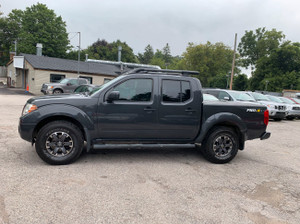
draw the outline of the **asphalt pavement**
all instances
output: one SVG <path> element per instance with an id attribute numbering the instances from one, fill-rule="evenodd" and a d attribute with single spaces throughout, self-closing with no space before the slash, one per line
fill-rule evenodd
<path id="1" fill-rule="evenodd" d="M 245 151 L 240 151 L 234 160 L 227 164 L 219 165 L 208 163 L 194 148 L 101 149 L 92 154 L 84 153 L 74 164 L 63 166 L 52 166 L 45 163 L 37 156 L 34 146 L 20 138 L 17 130 L 19 117 L 25 103 L 31 96 L 0 87 L 0 224 L 47 224 L 62 223 L 67 224 L 114 223 L 173 223 L 203 223 L 212 224 L 216 223 L 271 224 L 300 224 L 300 120 L 292 121 L 270 122 L 268 129 L 272 134 L 271 138 L 267 140 L 254 140 L 246 142 Z"/>

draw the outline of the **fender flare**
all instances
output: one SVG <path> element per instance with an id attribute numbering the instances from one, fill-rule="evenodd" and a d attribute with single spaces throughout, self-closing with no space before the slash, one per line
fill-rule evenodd
<path id="1" fill-rule="evenodd" d="M 243 149 L 244 143 L 244 142 L 247 138 L 246 134 L 247 132 L 247 128 L 245 123 L 240 117 L 235 114 L 227 112 L 221 112 L 208 117 L 202 125 L 201 131 L 195 141 L 197 143 L 202 143 L 206 136 L 213 127 L 218 125 L 227 126 L 231 126 L 236 127 L 239 131 L 241 135 L 242 139 L 242 141 L 240 144 L 240 148 Z"/>
<path id="2" fill-rule="evenodd" d="M 86 140 L 87 144 L 87 151 L 89 151 L 91 146 L 91 139 L 90 132 L 95 130 L 95 126 L 94 123 L 88 115 L 83 111 L 76 107 L 70 105 L 64 104 L 50 104 L 52 105 L 47 105 L 39 107 L 38 114 L 35 121 L 37 124 L 35 128 L 34 133 L 42 126 L 43 126 L 43 123 L 48 121 L 55 120 L 55 118 L 61 117 L 65 117 L 75 121 L 82 126 L 84 136 Z"/>

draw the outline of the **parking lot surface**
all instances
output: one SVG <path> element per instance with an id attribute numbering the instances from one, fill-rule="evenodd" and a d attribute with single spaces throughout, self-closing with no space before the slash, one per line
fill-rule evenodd
<path id="1" fill-rule="evenodd" d="M 51 166 L 43 162 L 37 155 L 33 146 L 20 138 L 17 130 L 19 117 L 26 100 L 33 96 L 20 94 L 2 89 L 0 95 L 0 224 L 31 223 L 131 223 L 236 223 L 299 224 L 300 218 L 300 120 L 275 122 L 270 121 L 268 129 L 272 134 L 270 139 L 264 141 L 256 140 L 246 142 L 245 151 L 240 151 L 234 160 L 227 164 L 219 165 L 209 163 L 194 149 L 171 148 L 121 149 L 98 150 L 92 154 L 84 154 L 73 164 L 65 166 Z"/>

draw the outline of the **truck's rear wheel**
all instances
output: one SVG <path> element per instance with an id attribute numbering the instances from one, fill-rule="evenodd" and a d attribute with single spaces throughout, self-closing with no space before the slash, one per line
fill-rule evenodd
<path id="1" fill-rule="evenodd" d="M 211 162 L 220 164 L 229 162 L 230 161 L 235 157 L 238 151 L 238 147 L 239 143 L 238 137 L 236 133 L 233 129 L 227 127 L 222 126 L 218 127 L 217 127 L 211 131 L 205 140 L 204 139 L 203 145 L 201 150 L 203 155 L 207 160 Z"/>
<path id="2" fill-rule="evenodd" d="M 49 123 L 41 129 L 38 133 L 36 140 L 36 150 L 40 158 L 46 162 L 53 165 L 63 165 L 71 163 L 77 159 L 80 155 L 82 151 L 84 142 L 82 134 L 78 127 L 71 123 L 66 121 L 55 121 L 50 123 Z"/>

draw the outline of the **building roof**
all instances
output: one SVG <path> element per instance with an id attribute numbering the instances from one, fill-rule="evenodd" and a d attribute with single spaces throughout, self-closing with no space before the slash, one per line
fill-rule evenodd
<path id="1" fill-rule="evenodd" d="M 74 60 L 56 58 L 50 57 L 33 55 L 29 54 L 20 54 L 20 55 L 25 57 L 25 59 L 33 68 L 38 69 L 49 70 L 69 72 L 77 72 L 78 70 L 78 61 Z M 126 67 L 122 72 L 121 70 L 121 66 L 116 65 L 112 64 L 106 64 L 95 62 L 84 62 L 80 61 L 79 64 L 79 72 L 82 73 L 97 74 L 113 76 L 117 76 L 122 73 L 127 71 L 131 69 Z"/>

